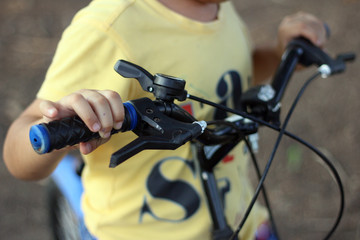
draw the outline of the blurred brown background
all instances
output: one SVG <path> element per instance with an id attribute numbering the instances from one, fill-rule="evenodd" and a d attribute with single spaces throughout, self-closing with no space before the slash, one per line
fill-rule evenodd
<path id="1" fill-rule="evenodd" d="M 35 0 L 0 0 L 0 7 L 0 143 L 1 147 L 9 125 L 21 112 L 34 97 L 43 79 L 62 32 L 78 9 L 88 4 L 89 0 L 67 0 L 57 1 Z M 346 208 L 343 219 L 332 239 L 360 239 L 360 178 L 359 155 L 360 130 L 358 123 L 360 106 L 359 95 L 360 87 L 358 62 L 349 65 L 347 73 L 326 79 L 319 79 L 310 86 L 300 103 L 289 126 L 289 130 L 323 150 L 337 168 L 343 180 L 346 197 Z M 277 156 L 266 184 L 282 239 L 322 239 L 327 230 L 332 226 L 338 210 L 339 202 L 339 192 L 332 178 L 324 167 L 313 154 L 298 144 L 290 140 L 285 140 Z M 256 43 L 263 43 L 275 38 L 277 26 L 284 16 L 301 10 L 312 13 L 327 22 L 331 29 L 332 35 L 327 47 L 328 52 L 333 54 L 350 51 L 360 54 L 360 0 L 233 0 L 248 25 Z M 25 239 L 51 239 L 47 224 L 46 205 L 44 186 L 47 182 L 33 183 L 22 182 L 11 177 L 7 171 L 2 161 L 0 161 L 0 239 L 14 240 Z M 296 75 L 289 88 L 284 100 L 284 112 L 304 81 L 315 69 L 311 68 Z M 275 136 L 273 132 L 263 128 L 261 140 L 262 153 L 258 155 L 263 166 L 267 159 Z"/>

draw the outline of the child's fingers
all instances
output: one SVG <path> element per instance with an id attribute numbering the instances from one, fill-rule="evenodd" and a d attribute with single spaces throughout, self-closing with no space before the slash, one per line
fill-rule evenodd
<path id="1" fill-rule="evenodd" d="M 80 91 L 83 95 L 91 105 L 101 124 L 101 128 L 100 133 L 101 137 L 106 138 L 110 136 L 110 131 L 114 128 L 118 129 L 121 128 L 124 117 L 124 109 L 122 101 L 120 95 L 114 91 L 108 90 L 95 91 L 93 90 L 88 90 L 84 91 Z"/>
<path id="2" fill-rule="evenodd" d="M 102 138 L 98 139 L 95 139 L 88 142 L 81 142 L 79 145 L 80 152 L 85 155 L 90 153 L 96 149 L 96 148 L 105 143 L 108 141 L 109 141 L 110 138 Z"/>
<path id="3" fill-rule="evenodd" d="M 324 23 L 314 16 L 310 14 L 300 12 L 293 15 L 288 16 L 284 18 L 280 25 L 278 34 L 279 42 L 281 46 L 281 51 L 285 48 L 289 41 L 290 41 L 294 38 L 301 36 L 305 37 L 309 40 L 315 45 L 319 47 L 324 47 L 326 40 L 326 30 L 324 26 Z"/>
<path id="4" fill-rule="evenodd" d="M 121 97 L 120 96 L 117 92 L 106 90 L 104 91 L 99 91 L 100 93 L 106 97 L 110 105 L 111 110 L 113 118 L 113 128 L 118 129 L 120 129 L 122 125 L 122 123 L 124 119 L 124 108 Z"/>
<path id="5" fill-rule="evenodd" d="M 58 114 L 58 110 L 55 103 L 47 100 L 42 100 L 39 105 L 40 111 L 43 115 L 45 117 L 49 119 L 56 119 L 56 118 Z"/>
<path id="6" fill-rule="evenodd" d="M 90 130 L 94 132 L 98 132 L 101 128 L 101 123 L 94 111 L 92 106 L 83 93 L 77 92 L 72 94 L 71 94 L 63 98 L 58 102 L 62 107 L 64 115 L 61 116 L 61 118 L 65 117 L 69 117 L 65 115 L 67 115 L 72 116 L 68 113 L 73 112 L 72 115 L 78 115 L 84 122 Z"/>
<path id="7" fill-rule="evenodd" d="M 57 102 L 53 102 L 44 100 L 40 103 L 40 110 L 46 120 L 44 121 L 50 121 L 76 115 L 80 117 L 91 131 L 98 132 L 102 138 L 108 138 L 113 128 L 120 129 L 124 118 L 124 109 L 121 98 L 118 93 L 108 90 L 98 91 L 85 89 L 76 92 L 64 97 Z"/>

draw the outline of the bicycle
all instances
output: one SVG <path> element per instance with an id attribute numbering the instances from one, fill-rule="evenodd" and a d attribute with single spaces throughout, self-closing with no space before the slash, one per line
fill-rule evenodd
<path id="1" fill-rule="evenodd" d="M 123 126 L 120 130 L 112 129 L 112 134 L 127 131 L 132 131 L 139 137 L 113 154 L 111 158 L 109 167 L 115 167 L 141 151 L 148 149 L 176 149 L 190 140 L 196 147 L 196 154 L 195 158 L 199 164 L 204 188 L 213 224 L 213 240 L 236 239 L 262 190 L 274 231 L 273 237 L 279 239 L 264 186 L 263 185 L 275 156 L 275 154 L 284 135 L 294 139 L 307 147 L 320 157 L 329 168 L 334 176 L 340 190 L 340 204 L 338 216 L 325 238 L 330 238 L 336 229 L 341 219 L 344 208 L 344 192 L 340 177 L 335 168 L 324 154 L 310 144 L 286 130 L 287 125 L 297 104 L 308 85 L 315 79 L 320 76 L 324 78 L 334 74 L 341 73 L 345 70 L 345 63 L 355 59 L 355 54 L 349 53 L 340 55 L 333 58 L 303 38 L 297 38 L 288 45 L 271 84 L 251 88 L 243 94 L 240 105 L 241 109 L 232 109 L 192 95 L 185 90 L 185 80 L 162 74 L 153 75 L 141 67 L 123 60 L 119 60 L 114 67 L 115 71 L 124 77 L 137 79 L 143 90 L 152 93 L 156 99 L 143 98 L 134 100 L 124 103 L 125 111 L 125 118 Z M 247 147 L 253 160 L 259 181 L 252 200 L 249 205 L 242 220 L 236 229 L 232 230 L 227 223 L 219 195 L 213 170 L 216 165 L 241 141 L 245 141 Z M 98 133 L 91 132 L 78 116 L 69 118 L 33 126 L 30 131 L 30 140 L 35 151 L 41 154 L 99 137 Z M 318 66 L 318 70 L 304 85 L 295 99 L 282 124 L 280 120 L 281 99 L 293 73 L 298 63 L 307 66 L 314 65 Z M 280 132 L 262 175 L 252 148 L 256 145 L 256 134 L 260 125 Z M 176 104 L 174 100 L 183 101 L 189 99 L 213 106 L 224 111 L 234 114 L 231 118 L 225 120 L 207 121 L 198 120 Z M 82 216 L 69 197 L 65 190 L 61 190 L 75 210 L 78 219 L 81 223 Z M 61 181 L 55 184 L 61 189 L 65 186 Z M 72 169 L 62 164 L 58 168 Z M 79 175 L 75 181 L 81 181 Z M 70 169 L 75 177 L 75 171 Z"/>

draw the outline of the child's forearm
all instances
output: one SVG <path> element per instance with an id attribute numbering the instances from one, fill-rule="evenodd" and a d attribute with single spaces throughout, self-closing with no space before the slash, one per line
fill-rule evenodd
<path id="1" fill-rule="evenodd" d="M 57 165 L 60 160 L 66 153 L 66 151 L 55 151 L 51 153 L 43 155 L 40 155 L 35 152 L 32 147 L 29 138 L 29 130 L 31 126 L 40 122 L 42 118 L 37 114 L 33 103 L 9 128 L 5 141 L 3 151 L 3 158 L 8 169 L 13 176 L 19 179 L 26 180 L 40 180 L 50 175 Z"/>
<path id="2" fill-rule="evenodd" d="M 78 144 L 79 149 L 82 154 L 89 154 L 102 144 L 108 141 L 110 137 L 110 133 L 113 128 L 120 129 L 124 118 L 124 109 L 120 95 L 114 91 L 108 90 L 95 90 L 83 89 L 65 96 L 56 102 L 46 100 L 36 99 L 11 126 L 6 137 L 3 152 L 5 162 L 9 170 L 15 177 L 26 180 L 35 180 L 47 177 L 55 168 L 60 160 L 72 147 L 68 147 L 62 150 L 54 151 L 48 154 L 42 155 L 38 155 L 32 148 L 29 138 L 29 130 L 31 126 L 39 123 L 45 121 L 47 122 L 77 115 L 81 118 L 90 130 L 94 132 L 98 132 L 102 138 Z"/>

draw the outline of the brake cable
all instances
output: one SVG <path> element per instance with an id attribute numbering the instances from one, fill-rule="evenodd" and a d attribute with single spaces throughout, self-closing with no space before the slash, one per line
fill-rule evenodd
<path id="1" fill-rule="evenodd" d="M 322 160 L 328 167 L 330 171 L 334 176 L 340 192 L 340 208 L 336 220 L 334 224 L 324 239 L 329 239 L 334 232 L 340 222 L 343 214 L 345 197 L 343 185 L 339 174 L 334 166 L 328 158 L 323 154 L 315 147 L 309 143 L 295 135 L 285 130 L 288 124 L 292 114 L 296 106 L 303 94 L 305 90 L 311 82 L 321 75 L 321 72 L 317 72 L 309 78 L 304 84 L 292 104 L 281 127 L 274 126 L 274 125 L 241 111 L 235 110 L 219 104 L 188 94 L 188 98 L 201 103 L 209 105 L 227 112 L 242 116 L 272 129 L 279 132 L 279 134 L 273 149 L 263 173 L 260 179 L 252 199 L 246 211 L 242 220 L 233 234 L 229 240 L 233 240 L 238 235 L 246 221 L 258 197 L 260 192 L 263 187 L 265 180 L 269 171 L 277 150 L 284 135 L 288 136 L 306 147 L 312 151 L 322 159 Z"/>
<path id="2" fill-rule="evenodd" d="M 269 219 L 272 227 L 272 231 L 273 231 L 278 240 L 280 240 L 278 232 L 273 215 L 268 196 L 265 186 L 263 185 L 261 190 L 262 190 L 263 199 L 267 209 L 269 215 Z M 258 180 L 260 181 L 262 176 L 260 170 L 259 164 L 258 163 L 257 158 L 253 150 L 252 144 L 251 144 L 249 139 L 248 136 L 244 136 L 244 141 L 247 147 L 253 163 Z M 207 121 L 208 126 L 213 125 L 223 125 L 228 126 L 234 129 L 238 132 L 242 132 L 242 129 L 240 128 L 235 124 L 231 122 L 223 120 L 214 120 L 210 121 Z"/>

